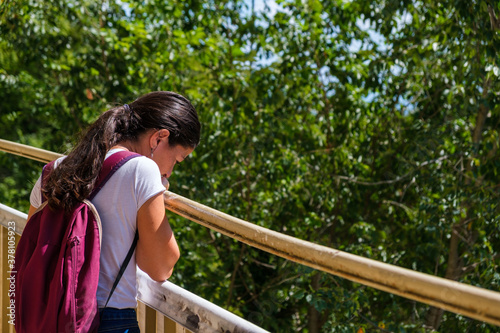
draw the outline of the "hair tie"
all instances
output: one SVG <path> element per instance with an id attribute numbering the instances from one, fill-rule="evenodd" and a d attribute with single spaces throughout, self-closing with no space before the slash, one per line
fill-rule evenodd
<path id="1" fill-rule="evenodd" d="M 130 106 L 128 104 L 124 104 L 124 106 L 123 106 L 125 110 L 125 112 L 130 113 L 132 112 Z"/>

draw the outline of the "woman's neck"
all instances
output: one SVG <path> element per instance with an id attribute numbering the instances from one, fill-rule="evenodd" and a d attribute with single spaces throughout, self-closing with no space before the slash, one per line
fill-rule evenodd
<path id="1" fill-rule="evenodd" d="M 110 150 L 115 149 L 121 149 L 134 152 L 137 152 L 133 143 L 129 141 L 122 141 L 113 146 Z"/>
<path id="2" fill-rule="evenodd" d="M 110 150 L 114 150 L 117 149 L 130 151 L 130 149 L 122 145 L 118 145 L 118 144 L 110 148 Z"/>

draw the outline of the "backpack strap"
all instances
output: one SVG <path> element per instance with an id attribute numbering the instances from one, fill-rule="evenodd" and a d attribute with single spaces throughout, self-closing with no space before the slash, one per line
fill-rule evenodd
<path id="1" fill-rule="evenodd" d="M 135 249 L 139 237 L 137 229 L 135 235 L 135 236 L 132 244 L 128 252 L 126 257 L 123 262 L 121 266 L 118 274 L 115 280 L 104 307 L 105 309 L 113 293 L 126 269 Z"/>
<path id="2" fill-rule="evenodd" d="M 99 175 L 97 179 L 93 190 L 88 199 L 88 200 L 92 200 L 95 196 L 102 188 L 112 175 L 124 164 L 129 160 L 135 157 L 142 156 L 139 154 L 127 151 L 120 151 L 115 153 L 110 156 L 104 161 L 103 166 Z"/>

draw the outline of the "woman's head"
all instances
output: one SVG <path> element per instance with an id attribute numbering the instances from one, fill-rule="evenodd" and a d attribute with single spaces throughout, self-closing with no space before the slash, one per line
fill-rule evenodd
<path id="1" fill-rule="evenodd" d="M 76 204 L 87 198 L 91 193 L 104 161 L 107 151 L 116 144 L 122 142 L 138 142 L 140 138 L 149 137 L 158 141 L 151 143 L 151 149 L 155 149 L 161 143 L 164 148 L 178 150 L 172 151 L 162 150 L 162 155 L 154 158 L 158 160 L 162 157 L 170 161 L 172 156 L 177 159 L 172 163 L 180 162 L 180 157 L 184 157 L 185 153 L 192 151 L 200 142 L 200 123 L 195 109 L 187 99 L 177 93 L 162 91 L 156 91 L 142 96 L 127 105 L 116 107 L 105 112 L 91 125 L 74 150 L 70 152 L 57 168 L 51 172 L 43 189 L 43 193 L 47 197 L 49 205 L 54 208 L 61 208 L 68 211 Z M 172 171 L 159 163 L 160 168 L 163 173 L 167 174 Z"/>
<path id="2" fill-rule="evenodd" d="M 122 121 L 117 121 L 115 131 L 116 137 L 110 142 L 111 146 L 118 142 L 127 140 L 136 141 L 143 134 L 151 130 L 158 130 L 165 129 L 169 131 L 169 142 L 171 146 L 180 145 L 187 148 L 194 148 L 199 144 L 200 138 L 200 124 L 197 113 L 191 103 L 185 97 L 173 92 L 161 91 L 157 91 L 146 94 L 140 97 L 133 102 L 120 107 L 113 111 L 122 113 L 117 118 Z"/>

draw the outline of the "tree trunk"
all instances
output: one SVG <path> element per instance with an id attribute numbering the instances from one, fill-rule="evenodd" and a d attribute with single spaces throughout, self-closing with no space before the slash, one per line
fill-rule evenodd
<path id="1" fill-rule="evenodd" d="M 445 274 L 445 278 L 456 281 L 462 277 L 462 269 L 463 265 L 461 255 L 459 252 L 460 237 L 460 233 L 466 233 L 466 229 L 462 228 L 464 221 L 460 221 L 460 223 L 453 225 L 451 234 L 449 252 L 447 264 L 447 269 Z M 474 159 L 477 155 L 482 138 L 482 134 L 486 118 L 489 110 L 485 105 L 481 105 L 476 118 L 476 123 L 472 131 L 473 150 L 471 155 Z M 441 323 L 444 310 L 433 307 L 432 306 L 427 313 L 426 325 L 436 330 L 438 330 Z M 471 173 L 473 165 L 469 160 L 466 164 L 466 172 L 465 185 L 471 185 Z M 486 97 L 488 90 L 489 90 L 490 80 L 486 80 L 483 87 L 483 97 Z M 469 207 L 469 203 L 464 201 L 462 205 L 468 213 Z M 475 184 L 479 185 L 481 179 L 476 179 Z M 466 239 L 469 237 L 463 237 Z"/>
<path id="2" fill-rule="evenodd" d="M 454 225 L 452 228 L 452 232 L 450 240 L 450 244 L 447 269 L 445 274 L 445 278 L 456 281 L 461 277 L 461 261 L 460 256 L 458 252 L 459 240 L 459 233 L 460 231 L 458 225 Z M 436 307 L 431 307 L 428 312 L 426 322 L 426 326 L 431 327 L 436 330 L 439 328 L 444 310 Z"/>
<path id="3" fill-rule="evenodd" d="M 320 314 L 313 305 L 310 305 L 308 311 L 308 329 L 309 333 L 319 333 L 322 325 L 321 322 L 321 316 Z M 312 289 L 316 291 L 320 288 L 320 274 L 317 272 L 313 275 L 311 283 Z"/>

